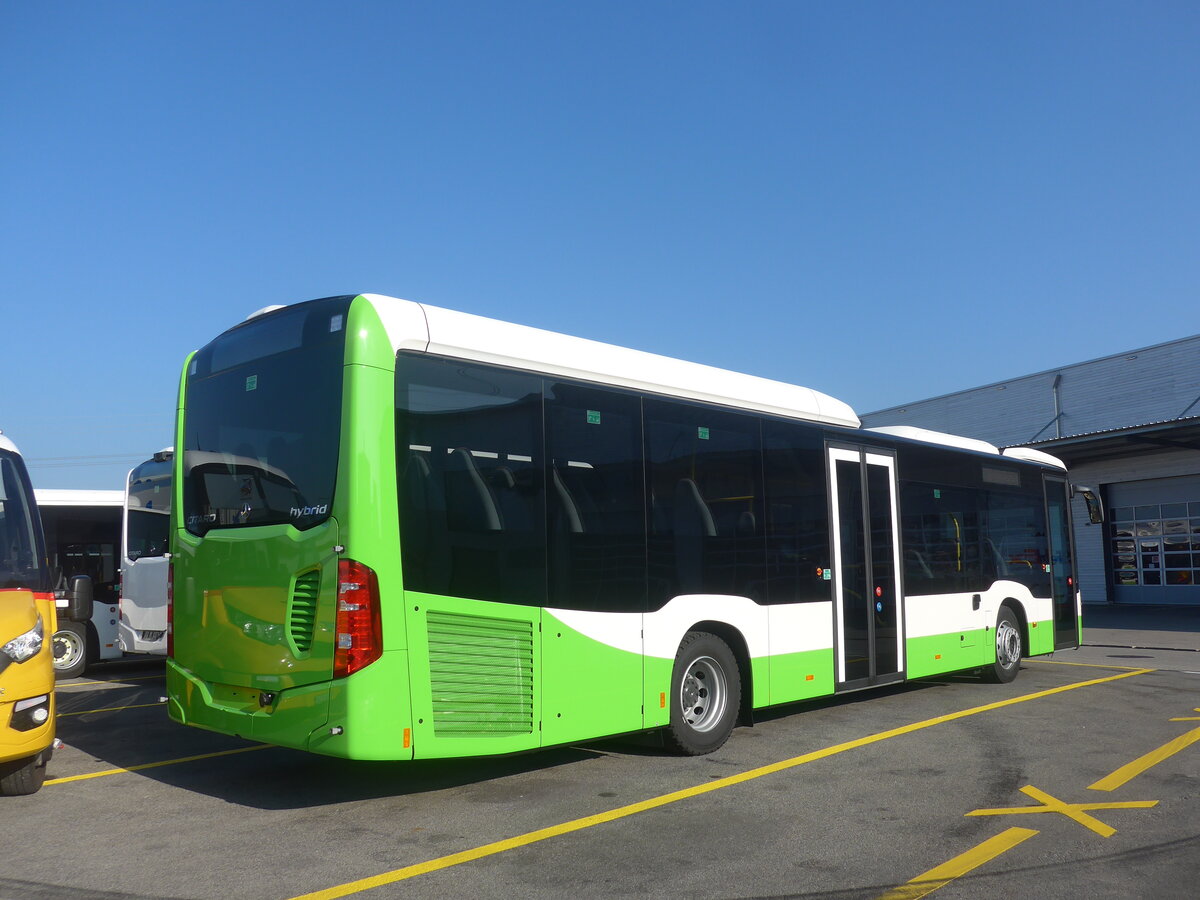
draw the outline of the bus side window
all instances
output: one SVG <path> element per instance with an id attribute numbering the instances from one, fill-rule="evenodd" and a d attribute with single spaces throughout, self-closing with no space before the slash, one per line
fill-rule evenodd
<path id="1" fill-rule="evenodd" d="M 655 528 L 649 542 L 650 605 L 652 609 L 679 594 L 702 593 L 732 594 L 762 601 L 766 592 L 766 537 L 756 529 L 763 509 L 761 422 L 757 417 L 681 402 L 645 400 L 645 420 L 648 481 L 653 492 Z"/>
<path id="2" fill-rule="evenodd" d="M 763 421 L 763 457 L 768 515 L 765 525 L 768 567 L 767 602 L 773 603 L 829 601 L 832 582 L 824 580 L 830 565 L 830 551 L 824 437 L 819 428 L 805 423 L 768 420 Z"/>
<path id="3" fill-rule="evenodd" d="M 397 458 L 406 467 L 400 492 L 401 550 L 405 585 L 408 589 L 475 599 L 525 604 L 545 603 L 545 505 L 542 457 L 542 379 L 538 376 L 485 366 L 400 354 L 397 359 L 396 410 L 396 446 L 410 449 L 410 459 Z"/>
<path id="4" fill-rule="evenodd" d="M 621 612 L 643 612 L 646 607 L 646 494 L 640 398 L 621 391 L 603 389 L 575 383 L 547 381 L 545 388 L 548 530 L 549 604 L 563 608 Z"/>

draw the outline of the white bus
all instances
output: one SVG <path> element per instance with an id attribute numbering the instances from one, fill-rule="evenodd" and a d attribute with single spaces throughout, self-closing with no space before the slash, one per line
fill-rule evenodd
<path id="1" fill-rule="evenodd" d="M 170 529 L 172 448 L 165 448 L 131 470 L 128 476 L 124 500 L 122 579 L 119 609 L 119 642 L 124 652 L 166 655 L 168 564 L 168 542 Z"/>
<path id="2" fill-rule="evenodd" d="M 118 639 L 118 605 L 121 568 L 121 539 L 124 492 L 116 490 L 35 489 L 35 496 L 41 515 L 52 582 L 59 609 L 58 626 L 52 638 L 55 673 L 60 678 L 76 677 L 94 662 L 118 658 L 122 655 Z M 66 590 L 72 576 L 89 575 L 94 586 L 91 616 L 77 621 L 62 614 L 66 604 Z"/>

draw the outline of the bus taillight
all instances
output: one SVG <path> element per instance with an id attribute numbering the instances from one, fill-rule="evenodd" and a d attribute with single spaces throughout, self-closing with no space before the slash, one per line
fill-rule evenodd
<path id="1" fill-rule="evenodd" d="M 167 657 L 173 658 L 174 654 L 173 649 L 173 563 L 168 561 L 167 570 L 166 609 L 166 638 L 167 642 L 166 653 Z"/>
<path id="2" fill-rule="evenodd" d="M 338 591 L 335 634 L 334 678 L 347 677 L 378 659 L 382 652 L 382 633 L 379 591 L 377 577 L 372 569 L 354 560 L 342 559 L 338 565 Z"/>

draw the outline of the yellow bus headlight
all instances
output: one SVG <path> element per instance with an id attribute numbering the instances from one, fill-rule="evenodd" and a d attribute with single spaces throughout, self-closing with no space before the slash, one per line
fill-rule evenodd
<path id="1" fill-rule="evenodd" d="M 4 644 L 0 651 L 12 661 L 19 663 L 35 657 L 41 650 L 44 642 L 44 628 L 42 619 L 39 613 L 37 623 L 33 628 Z"/>

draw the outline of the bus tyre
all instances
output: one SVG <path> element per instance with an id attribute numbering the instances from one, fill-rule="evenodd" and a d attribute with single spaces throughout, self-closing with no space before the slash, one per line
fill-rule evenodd
<path id="1" fill-rule="evenodd" d="M 741 682 L 738 664 L 728 645 L 717 636 L 703 632 L 688 632 L 682 641 L 675 659 L 671 687 L 670 722 L 665 733 L 668 744 L 683 755 L 701 755 L 715 751 L 726 742 L 738 718 L 741 699 Z"/>
<path id="2" fill-rule="evenodd" d="M 1022 642 L 1019 624 L 1013 611 L 1007 605 L 999 609 L 995 631 L 995 663 L 984 668 L 982 673 L 985 680 L 994 683 L 1010 683 L 1016 678 L 1019 670 L 1022 651 Z"/>
<path id="3" fill-rule="evenodd" d="M 39 790 L 44 782 L 46 773 L 46 767 L 49 757 L 49 751 L 45 751 L 28 758 L 0 764 L 0 796 L 13 796 L 33 794 Z"/>
<path id="4" fill-rule="evenodd" d="M 85 623 L 70 621 L 60 621 L 58 630 L 54 634 L 52 640 L 53 664 L 57 678 L 63 679 L 75 677 L 81 674 L 88 664 L 88 637 Z"/>

